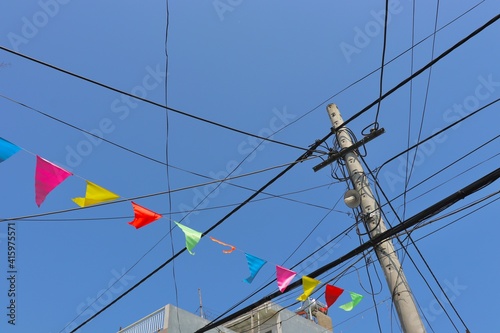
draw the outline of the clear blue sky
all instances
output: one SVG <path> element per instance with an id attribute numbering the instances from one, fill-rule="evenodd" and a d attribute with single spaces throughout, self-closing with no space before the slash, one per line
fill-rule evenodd
<path id="1" fill-rule="evenodd" d="M 328 103 L 336 103 L 346 120 L 379 96 L 379 71 L 330 100 L 331 96 L 380 66 L 383 40 L 382 17 L 384 1 L 338 2 L 217 1 L 170 1 L 168 101 L 169 107 L 265 137 L 278 130 L 273 139 L 304 148 L 326 135 L 331 127 L 325 108 Z M 220 246 L 203 237 L 192 256 L 186 253 L 81 329 L 81 332 L 113 332 L 169 303 L 194 313 L 197 309 L 199 288 L 208 314 L 218 315 L 271 279 L 276 263 L 290 267 L 356 222 L 341 199 L 347 184 L 334 181 L 327 167 L 316 174 L 311 168 L 322 160 L 317 159 L 300 164 L 266 190 L 276 195 L 318 188 L 285 196 L 296 201 L 274 198 L 250 203 L 209 234 L 242 250 L 225 256 Z M 57 333 L 75 327 L 135 283 L 184 246 L 184 236 L 178 228 L 167 236 L 170 225 L 166 217 L 137 231 L 127 223 L 133 215 L 130 201 L 16 222 L 16 326 L 8 322 L 7 223 L 0 223 L 0 331 Z M 161 104 L 165 104 L 165 2 L 122 2 L 42 0 L 0 3 L 0 42 L 2 46 Z M 51 193 L 39 209 L 34 202 L 35 156 L 23 150 L 0 165 L 0 218 L 11 218 L 77 208 L 70 198 L 84 196 L 86 179 L 119 194 L 123 199 L 167 191 L 167 167 L 96 139 L 0 96 L 0 136 L 75 173 Z M 497 44 L 500 28 L 498 21 L 434 66 L 426 100 L 427 71 L 414 80 L 411 105 L 409 84 L 381 102 L 379 122 L 387 133 L 368 144 L 366 161 L 372 170 L 416 142 L 422 118 L 421 140 L 500 96 L 500 49 Z M 166 117 L 163 109 L 135 100 L 0 50 L 0 94 L 139 153 L 164 162 L 166 151 Z M 497 310 L 499 271 L 497 241 L 500 228 L 496 220 L 497 202 L 416 243 L 472 333 L 498 331 Z M 176 167 L 212 177 L 224 177 L 237 163 L 243 162 L 234 174 L 242 174 L 292 162 L 304 151 L 266 141 L 252 154 L 257 139 L 169 112 L 169 162 Z M 498 135 L 498 103 L 428 143 L 418 153 L 409 188 Z M 498 167 L 499 143 L 494 141 L 407 193 L 405 212 L 403 196 L 391 201 L 400 216 L 409 217 Z M 377 323 L 366 270 L 360 261 L 334 284 L 366 296 L 350 314 L 335 307 L 329 311 L 337 332 L 377 332 Z M 231 186 L 222 186 L 197 208 L 227 207 L 197 211 L 182 222 L 199 231 L 205 231 L 233 208 L 227 205 L 243 202 L 252 192 Z M 497 14 L 500 8 L 498 1 L 488 0 L 435 35 L 435 56 L 441 53 Z M 391 1 L 387 38 L 386 61 L 397 56 L 412 46 L 412 1 Z M 451 332 L 455 330 L 409 259 L 400 251 L 408 281 L 435 332 Z M 358 246 L 360 239 L 354 230 L 299 268 L 297 279 Z M 370 269 L 382 330 L 398 329 L 380 268 L 376 262 Z M 380 186 L 391 200 L 404 192 L 404 157 L 385 166 L 379 173 Z M 436 1 L 416 4 L 414 38 L 416 43 L 435 31 Z M 213 186 L 174 192 L 171 197 L 172 219 L 179 221 L 185 215 L 177 212 L 192 209 Z M 409 51 L 384 68 L 384 92 L 411 74 L 411 55 Z M 440 1 L 438 29 L 478 3 L 470 1 Z M 204 178 L 176 169 L 170 169 L 170 189 L 177 189 L 205 182 Z M 248 270 L 243 251 L 269 261 L 250 286 L 243 282 Z M 414 71 L 431 61 L 432 41 L 431 37 L 413 49 Z M 235 184 L 257 189 L 278 173 L 277 169 L 231 181 Z M 135 201 L 168 217 L 169 198 L 164 194 Z M 357 136 L 375 120 L 375 107 L 349 125 Z M 413 246 L 407 248 L 440 300 L 442 295 Z M 415 241 L 471 210 L 441 220 L 412 234 Z M 448 212 L 498 190 L 498 182 L 451 208 Z M 275 301 L 284 306 L 292 304 L 300 289 Z M 99 299 L 95 298 L 129 268 L 133 268 Z M 388 223 L 399 223 L 393 212 L 385 205 Z M 465 331 L 450 306 L 445 305 L 456 326 Z M 246 304 L 278 289 L 274 284 Z M 324 301 L 321 288 L 312 296 Z M 337 274 L 318 277 L 324 282 Z M 338 303 L 349 301 L 345 294 Z"/>

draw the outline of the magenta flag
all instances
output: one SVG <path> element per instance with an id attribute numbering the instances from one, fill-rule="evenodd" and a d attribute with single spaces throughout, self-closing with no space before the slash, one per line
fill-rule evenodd
<path id="1" fill-rule="evenodd" d="M 36 204 L 40 207 L 43 202 L 48 194 L 56 187 L 65 180 L 68 176 L 72 175 L 71 173 L 38 156 L 37 156 L 35 176 L 35 184 Z"/>
<path id="2" fill-rule="evenodd" d="M 276 265 L 277 276 L 277 280 L 278 286 L 280 291 L 283 292 L 291 282 L 296 275 L 297 273 L 280 266 Z"/>

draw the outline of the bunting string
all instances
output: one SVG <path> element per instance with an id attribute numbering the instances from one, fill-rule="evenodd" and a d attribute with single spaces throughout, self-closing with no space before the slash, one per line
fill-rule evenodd
<path id="1" fill-rule="evenodd" d="M 45 159 L 26 150 L 0 137 L 0 163 L 4 162 L 22 149 L 36 157 L 35 176 L 35 202 L 39 208 L 50 193 L 70 176 L 75 176 L 86 181 L 86 189 L 85 196 L 71 199 L 81 208 L 110 202 L 131 201 L 134 213 L 134 219 L 127 223 L 138 229 L 144 227 L 164 217 L 151 210 L 136 203 L 131 199 L 119 200 L 119 195 L 77 175 L 70 172 Z M 185 236 L 186 247 L 191 255 L 196 254 L 192 251 L 200 241 L 204 234 L 178 222 L 174 221 Z M 251 284 L 259 272 L 267 263 L 267 261 L 244 251 L 250 274 L 244 281 Z M 278 289 L 283 293 L 298 273 L 279 265 L 275 265 Z M 303 293 L 296 299 L 305 302 L 322 281 L 306 276 L 302 276 Z M 325 284 L 325 298 L 327 307 L 331 307 L 343 293 L 344 289 L 327 284 Z M 362 300 L 363 296 L 350 290 L 351 301 L 339 306 L 346 311 L 352 311 Z M 227 255 L 235 251 L 236 247 L 210 236 L 212 241 L 226 247 L 222 252 Z M 141 196 L 136 199 L 148 196 Z"/>

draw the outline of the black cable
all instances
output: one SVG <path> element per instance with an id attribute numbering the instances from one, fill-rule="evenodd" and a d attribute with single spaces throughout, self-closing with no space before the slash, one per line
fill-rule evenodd
<path id="1" fill-rule="evenodd" d="M 498 135 L 484 143 L 455 160 L 421 181 L 410 188 L 405 190 L 406 191 L 398 195 L 390 200 L 391 202 L 395 200 L 404 195 L 405 195 L 405 193 L 413 190 L 417 187 L 428 181 L 440 173 L 444 171 L 457 163 L 467 157 L 476 152 L 480 149 L 484 147 L 500 137 L 500 135 Z M 498 153 L 492 156 L 493 157 L 497 157 L 500 153 Z M 417 198 L 413 198 L 410 202 L 416 199 Z M 404 202 L 406 202 L 406 199 L 404 199 Z M 487 160 L 491 159 L 492 158 L 488 158 Z M 380 206 L 383 207 L 384 205 Z"/>
<path id="2" fill-rule="evenodd" d="M 413 105 L 413 80 L 411 80 L 409 90 L 409 111 L 407 131 L 408 132 L 407 139 L 407 150 L 410 146 L 411 130 L 412 117 Z M 412 42 L 413 46 L 415 35 L 415 28 L 416 6 L 416 1 L 412 1 L 412 36 L 411 34 Z M 414 51 L 412 48 L 410 63 L 410 73 L 413 73 L 414 65 Z M 403 198 L 403 202 L 406 202 L 406 190 L 408 185 L 405 181 L 405 190 Z M 406 217 L 406 205 L 404 205 L 402 217 L 404 220 Z M 406 165 L 409 166 L 409 151 L 406 155 Z M 405 179 L 408 179 L 408 170 L 406 167 L 405 174 Z M 434 31 L 434 35 L 437 33 Z"/>
<path id="3" fill-rule="evenodd" d="M 143 195 L 120 199 L 115 200 L 82 207 L 78 207 L 55 211 L 36 214 L 26 216 L 22 216 L 7 218 L 0 218 L 0 223 L 13 220 L 25 220 L 31 218 L 52 215 L 75 211 L 93 208 L 107 205 L 111 205 L 145 198 L 162 195 L 169 193 L 168 191 L 162 191 L 160 192 Z M 285 166 L 289 167 L 298 163 L 295 161 L 293 162 L 284 164 L 244 174 L 231 177 L 231 179 L 235 179 L 245 177 L 278 168 L 281 168 Z M 170 193 L 178 192 L 190 189 L 220 182 L 220 180 L 216 180 L 212 181 L 199 184 L 187 186 L 180 188 L 175 189 L 170 191 Z M 305 158 L 301 162 L 308 160 L 309 159 Z"/>
<path id="4" fill-rule="evenodd" d="M 423 107 L 417 139 L 417 143 L 420 139 L 422 134 L 424 121 L 427 109 L 427 105 L 430 87 L 430 83 L 432 74 L 433 67 L 430 67 L 427 79 L 426 88 Z M 409 173 L 405 182 L 409 184 L 413 171 L 413 170 L 418 150 L 418 146 L 414 153 Z M 437 0 L 436 5 L 436 12 L 434 26 L 434 32 L 436 32 L 438 22 L 440 1 Z M 434 34 L 432 41 L 431 54 L 431 58 L 435 57 L 434 56 L 435 48 L 436 34 Z"/>
<path id="5" fill-rule="evenodd" d="M 376 305 L 376 300 L 372 281 L 370 272 L 369 271 L 369 264 L 370 264 L 367 259 L 364 252 L 363 253 L 363 258 L 365 259 L 366 265 L 365 264 L 366 271 L 369 281 L 369 283 L 371 291 L 370 295 L 372 296 L 372 301 L 374 305 L 376 318 L 377 323 L 378 327 L 380 333 L 382 333 L 382 331 L 378 309 Z M 360 236 L 360 240 L 361 242 L 361 238 Z"/>
<path id="6" fill-rule="evenodd" d="M 441 307 L 452 324 L 457 332 L 459 331 L 448 312 L 445 308 L 442 302 L 438 298 L 434 291 L 427 280 L 424 276 L 420 269 L 415 262 L 406 247 L 398 236 L 396 238 L 407 256 L 410 260 L 421 277 L 438 303 Z M 425 264 L 430 273 L 443 294 L 444 294 L 448 301 L 451 306 L 464 325 L 465 329 L 467 327 L 450 300 L 446 294 L 440 283 L 431 269 L 425 258 L 414 241 L 410 234 L 408 234 L 408 239 L 413 245 L 417 251 L 421 259 Z M 375 183 L 376 187 L 380 190 L 384 198 L 391 209 L 400 223 L 402 222 L 393 206 L 381 186 L 377 179 L 375 179 Z M 373 177 L 373 173 L 363 159 L 363 161 L 369 172 Z M 382 210 L 382 214 L 386 215 L 385 214 Z"/>
<path id="7" fill-rule="evenodd" d="M 215 180 L 218 182 L 222 181 L 219 179 L 213 178 L 196 172 L 179 167 L 167 162 L 163 162 L 143 154 L 130 149 L 107 139 L 99 136 L 94 133 L 90 132 L 52 116 L 44 112 L 18 101 L 4 95 L 0 94 L 0 97 L 10 101 L 23 107 L 29 109 L 38 113 L 44 116 L 89 135 L 112 145 L 116 147 L 164 166 L 184 172 L 190 174 L 206 179 Z M 254 189 L 240 185 L 228 182 L 224 182 L 226 184 L 253 192 L 256 190 Z M 249 154 L 251 154 L 265 141 L 261 141 L 257 147 Z M 284 198 L 284 199 L 297 202 L 301 202 L 300 201 L 288 198 Z M 272 193 L 263 192 L 263 194 L 274 196 Z M 279 131 L 275 131 L 271 136 L 277 133 Z M 330 209 L 326 207 L 322 207 L 320 208 Z"/>
<path id="8" fill-rule="evenodd" d="M 248 300 L 262 291 L 273 283 L 276 279 L 271 279 L 269 282 L 262 286 L 257 290 L 253 292 L 242 300 L 238 302 L 232 306 L 227 310 L 212 320 L 212 322 L 216 321 L 220 319 L 225 315 L 239 306 Z M 312 256 L 342 235 L 347 235 L 351 231 L 352 231 L 355 226 L 354 225 L 347 228 L 332 239 L 300 261 L 290 268 L 293 269 L 298 266 L 306 260 Z"/>
<path id="9" fill-rule="evenodd" d="M 437 214 L 459 201 L 489 185 L 497 180 L 500 176 L 500 167 L 493 171 L 445 198 L 423 210 L 400 224 L 374 237 L 346 254 L 308 274 L 309 277 L 314 278 L 322 274 L 344 262 L 354 257 L 384 241 L 412 227 L 420 222 Z M 283 292 L 279 291 L 270 294 L 248 306 L 245 307 L 218 321 L 214 321 L 193 333 L 202 333 L 221 325 L 250 311 L 254 308 L 281 295 L 301 286 L 301 281 L 299 280 L 290 284 Z"/>
<path id="10" fill-rule="evenodd" d="M 443 226 L 442 226 L 435 230 L 417 239 L 416 241 L 419 241 L 430 236 L 431 235 L 449 226 L 474 213 L 495 202 L 499 200 L 500 200 L 500 197 L 497 197 L 497 198 L 487 203 L 468 213 L 450 222 Z M 437 221 L 443 219 L 441 218 L 436 218 L 435 220 L 429 221 L 423 224 L 422 224 L 415 226 L 414 230 L 418 229 L 428 225 L 436 222 Z M 479 200 L 474 204 L 477 204 L 485 200 L 484 198 L 480 200 Z M 499 194 L 498 190 L 497 192 L 492 195 L 497 195 Z M 491 198 L 491 195 L 487 196 Z M 465 207 L 468 208 L 470 207 Z M 444 216 L 447 217 L 449 216 Z"/>
<path id="11" fill-rule="evenodd" d="M 426 70 L 448 55 L 453 51 L 466 42 L 494 23 L 500 18 L 500 14 L 498 14 L 468 35 L 456 43 L 424 66 L 392 88 L 358 112 L 338 127 L 339 128 L 344 127 L 351 122 L 369 110 L 374 106 L 389 96 L 397 90 L 413 79 L 421 74 Z"/>
<path id="12" fill-rule="evenodd" d="M 222 128 L 235 132 L 278 144 L 297 149 L 305 151 L 308 151 L 308 149 L 290 144 L 267 138 L 229 126 L 188 113 L 147 99 L 139 96 L 137 96 L 119 89 L 75 73 L 69 71 L 26 55 L 20 53 L 0 45 L 0 50 L 2 50 L 23 58 L 47 67 L 82 80 L 101 87 L 133 98 L 154 106 L 165 109 L 184 116 Z"/>
<path id="13" fill-rule="evenodd" d="M 381 166 L 377 168 L 376 177 L 378 177 L 378 174 L 384 166 L 393 161 L 402 155 L 411 150 L 428 141 L 447 130 L 460 123 L 466 120 L 479 112 L 500 101 L 500 98 L 497 99 L 487 104 L 473 112 L 463 117 L 431 135 L 425 139 L 417 143 L 392 157 L 384 162 Z"/>
<path id="14" fill-rule="evenodd" d="M 227 220 L 231 216 L 239 210 L 265 189 L 281 177 L 296 165 L 308 158 L 317 147 L 329 137 L 328 135 L 321 140 L 317 140 L 310 148 L 307 152 L 304 153 L 293 163 L 279 173 L 258 190 L 256 191 L 242 203 L 227 214 L 216 223 L 202 233 L 201 238 L 212 231 Z M 100 314 L 140 285 L 167 265 L 182 253 L 186 251 L 186 247 L 184 247 L 171 257 L 139 281 L 108 304 L 85 321 L 70 332 L 71 333 L 75 332 Z"/>
<path id="15" fill-rule="evenodd" d="M 389 4 L 389 0 L 386 0 L 385 5 L 384 29 L 383 36 L 383 40 L 382 55 L 380 71 L 379 90 L 379 101 L 377 105 L 377 109 L 374 124 L 374 128 L 376 131 L 379 127 L 378 122 L 379 113 L 380 111 L 381 99 L 383 91 L 383 81 L 385 58 L 386 53 L 387 35 L 388 15 L 389 17 L 388 8 Z"/>
<path id="16" fill-rule="evenodd" d="M 172 211 L 172 199 L 170 175 L 169 158 L 169 133 L 170 135 L 169 126 L 169 110 L 165 108 L 165 125 L 166 129 L 165 142 L 165 152 L 166 172 L 167 188 L 168 192 L 167 196 L 169 213 Z M 169 1 L 165 0 L 166 12 L 165 35 L 165 69 L 166 75 L 164 83 L 164 95 L 165 105 L 169 105 L 168 100 L 168 78 L 169 66 L 168 43 L 170 17 L 169 12 Z M 174 286 L 174 290 L 176 309 L 179 307 L 179 296 L 178 285 L 176 276 L 175 261 L 172 261 L 172 277 Z M 170 234 L 170 248 L 172 257 L 175 253 L 174 242 L 173 235 L 171 231 L 173 229 L 172 220 L 169 218 L 169 232 L 166 234 Z M 181 332 L 181 323 L 178 310 L 176 314 L 179 332 Z M 157 246 L 155 245 L 143 255 L 141 259 L 133 265 L 136 265 L 151 251 Z"/>

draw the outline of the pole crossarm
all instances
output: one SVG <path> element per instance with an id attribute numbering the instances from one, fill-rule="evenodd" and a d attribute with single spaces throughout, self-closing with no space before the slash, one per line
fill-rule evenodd
<path id="1" fill-rule="evenodd" d="M 381 128 L 372 131 L 360 140 L 355 143 L 351 146 L 342 150 L 329 153 L 329 157 L 324 161 L 313 167 L 313 170 L 316 172 L 328 165 L 339 159 L 344 157 L 348 153 L 358 149 L 362 146 L 384 133 L 385 133 L 385 128 Z M 332 132 L 336 132 L 333 129 Z"/>

